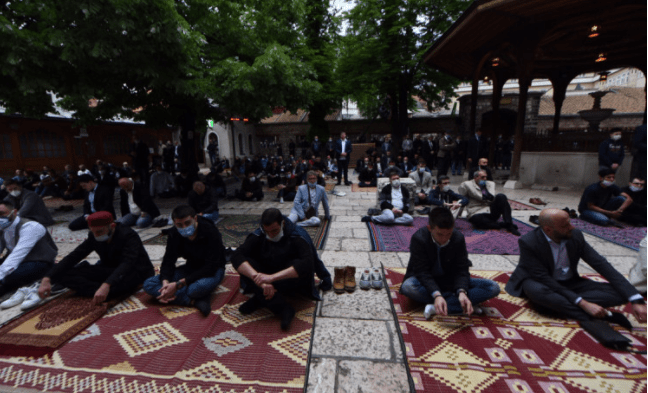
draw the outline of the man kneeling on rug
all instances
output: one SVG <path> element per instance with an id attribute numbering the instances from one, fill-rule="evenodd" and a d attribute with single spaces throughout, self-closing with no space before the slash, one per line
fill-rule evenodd
<path id="1" fill-rule="evenodd" d="M 211 313 L 211 294 L 218 286 L 224 277 L 225 265 L 225 250 L 220 232 L 211 220 L 197 214 L 193 208 L 187 205 L 180 205 L 175 208 L 171 215 L 174 225 L 169 231 L 166 249 L 161 266 L 160 275 L 148 278 L 144 284 L 144 290 L 150 295 L 155 297 L 162 303 L 168 303 L 186 306 L 195 306 L 205 317 Z M 185 258 L 186 263 L 176 268 L 176 263 L 179 257 Z"/>
<path id="2" fill-rule="evenodd" d="M 519 238 L 520 257 L 519 262 L 505 288 L 510 295 L 520 297 L 525 296 L 541 311 L 557 313 L 562 317 L 582 321 L 598 318 L 604 319 L 615 318 L 605 308 L 621 305 L 627 302 L 632 303 L 633 313 L 639 322 L 646 322 L 646 305 L 641 295 L 612 265 L 586 242 L 581 231 L 572 227 L 568 214 L 564 211 L 556 209 L 544 209 L 539 216 L 539 227 Z M 580 277 L 577 268 L 581 258 L 606 279 L 609 283 L 596 282 Z"/>
<path id="3" fill-rule="evenodd" d="M 249 314 L 260 308 L 267 307 L 276 315 L 281 318 L 281 330 L 287 330 L 295 314 L 295 310 L 286 300 L 286 296 L 300 295 L 312 299 L 319 300 L 319 296 L 316 291 L 313 277 L 315 260 L 314 249 L 298 230 L 296 225 L 284 217 L 278 209 L 271 208 L 264 211 L 261 217 L 261 228 L 249 235 L 242 246 L 238 248 L 231 258 L 231 262 L 241 276 L 241 283 L 245 290 L 253 292 L 253 296 L 239 307 L 239 311 L 243 314 Z"/>
<path id="4" fill-rule="evenodd" d="M 52 293 L 52 285 L 72 289 L 79 295 L 86 297 L 93 297 L 93 304 L 99 305 L 105 301 L 133 293 L 146 279 L 154 274 L 154 268 L 138 234 L 128 226 L 114 222 L 113 215 L 105 210 L 88 215 L 87 220 L 89 231 L 88 238 L 69 254 L 51 268 L 42 280 L 38 292 L 40 298 L 45 298 Z M 94 251 L 100 257 L 96 264 L 91 265 L 85 258 Z"/>
<path id="5" fill-rule="evenodd" d="M 459 231 L 454 229 L 454 218 L 451 211 L 442 207 L 436 207 L 429 214 L 428 225 L 418 230 L 411 239 L 410 252 L 410 257 L 400 293 L 418 302 L 426 304 L 424 314 L 427 320 L 436 314 L 440 315 L 457 314 L 481 314 L 482 310 L 477 305 L 498 295 L 500 291 L 499 285 L 491 280 L 470 277 L 469 268 L 471 264 L 468 258 L 468 254 L 464 237 Z"/>

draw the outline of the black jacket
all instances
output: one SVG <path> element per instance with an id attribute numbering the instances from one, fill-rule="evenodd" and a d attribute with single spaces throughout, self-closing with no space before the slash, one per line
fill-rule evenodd
<path id="1" fill-rule="evenodd" d="M 154 218 L 160 216 L 160 211 L 149 194 L 147 187 L 143 187 L 138 181 L 134 183 L 132 192 L 133 194 L 133 199 L 136 205 L 144 212 Z M 120 191 L 120 208 L 122 216 L 124 216 L 130 213 L 130 208 L 128 202 L 128 193 L 122 189 Z"/>
<path id="2" fill-rule="evenodd" d="M 207 214 L 219 211 L 218 206 L 218 196 L 214 188 L 205 185 L 205 190 L 202 195 L 198 195 L 194 190 L 190 191 L 188 195 L 188 204 L 198 213 L 203 213 Z"/>
<path id="3" fill-rule="evenodd" d="M 113 204 L 114 189 L 110 187 L 104 185 L 98 184 L 95 190 L 94 202 L 95 212 L 103 211 L 107 211 L 111 213 L 115 218 L 116 215 Z M 83 209 L 84 215 L 89 215 L 93 213 L 91 209 L 89 198 L 89 194 L 90 193 L 86 192 Z"/>
<path id="4" fill-rule="evenodd" d="M 455 228 L 448 244 L 438 252 L 439 247 L 432 239 L 431 234 L 427 227 L 422 227 L 412 237 L 410 245 L 410 256 L 404 280 L 414 276 L 426 289 L 430 295 L 436 291 L 445 292 L 455 292 L 459 289 L 468 290 L 470 277 L 469 268 L 472 264 L 469 260 L 464 236 Z"/>
<path id="5" fill-rule="evenodd" d="M 160 280 L 172 281 L 176 266 L 177 259 L 182 256 L 186 261 L 185 267 L 187 275 L 185 279 L 187 286 L 201 278 L 210 277 L 214 276 L 219 269 L 225 267 L 225 250 L 220 232 L 211 221 L 203 217 L 197 216 L 198 225 L 196 229 L 197 233 L 196 237 L 193 241 L 180 235 L 178 231 L 174 226 L 170 228 L 165 254 L 163 258 L 160 270 Z"/>
<path id="6" fill-rule="evenodd" d="M 391 183 L 382 189 L 379 195 L 380 210 L 391 209 L 394 207 L 391 202 L 392 202 L 391 197 L 392 188 Z M 410 203 L 409 205 L 410 197 L 409 191 L 406 188 L 401 186 L 401 192 L 403 196 L 402 203 L 403 201 L 403 210 L 402 208 L 403 213 L 407 213 L 409 209 Z"/>
<path id="7" fill-rule="evenodd" d="M 147 278 L 154 275 L 154 268 L 139 236 L 133 229 L 117 222 L 111 242 L 99 242 L 95 240 L 94 235 L 90 231 L 88 238 L 69 254 L 56 264 L 52 268 L 46 275 L 55 283 L 59 277 L 64 276 L 65 272 L 87 257 L 93 251 L 98 254 L 102 266 L 114 269 L 113 273 L 104 282 L 113 285 L 122 278 L 131 275 L 137 275 L 142 282 Z"/>

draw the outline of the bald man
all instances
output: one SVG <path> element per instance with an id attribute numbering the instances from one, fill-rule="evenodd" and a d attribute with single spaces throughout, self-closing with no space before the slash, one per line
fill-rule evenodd
<path id="1" fill-rule="evenodd" d="M 526 297 L 540 310 L 556 313 L 565 318 L 585 321 L 594 318 L 607 318 L 609 314 L 606 308 L 621 305 L 627 302 L 632 304 L 633 314 L 639 322 L 646 322 L 646 304 L 639 292 L 603 257 L 594 250 L 585 240 L 581 231 L 573 227 L 566 212 L 556 209 L 545 209 L 539 215 L 539 227 L 519 238 L 520 260 L 505 289 L 511 296 Z M 588 263 L 591 267 L 605 278 L 609 283 L 596 282 L 579 276 L 577 269 L 580 258 Z"/>
<path id="2" fill-rule="evenodd" d="M 160 212 L 150 195 L 147 187 L 143 186 L 139 181 L 134 181 L 130 178 L 120 178 L 118 184 L 120 188 L 120 208 L 122 216 L 117 222 L 121 223 L 128 226 L 132 226 L 136 225 L 139 228 L 145 228 L 151 225 L 154 218 L 159 216 Z"/>

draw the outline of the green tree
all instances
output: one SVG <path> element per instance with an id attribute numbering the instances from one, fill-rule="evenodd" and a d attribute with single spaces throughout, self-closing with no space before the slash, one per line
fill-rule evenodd
<path id="1" fill-rule="evenodd" d="M 306 0 L 251 0 L 235 1 L 213 0 L 108 0 L 99 2 L 11 0 L 0 5 L 0 93 L 0 103 L 10 112 L 32 117 L 40 117 L 54 110 L 50 93 L 54 93 L 60 100 L 57 104 L 71 111 L 80 123 L 89 123 L 119 116 L 143 120 L 150 126 L 181 126 L 183 133 L 183 169 L 195 169 L 193 131 L 208 118 L 222 120 L 234 115 L 257 119 L 268 116 L 273 106 L 281 105 L 293 110 L 309 104 L 320 89 L 311 66 L 300 58 L 295 49 L 305 44 L 301 29 Z M 96 98 L 99 104 L 92 109 L 87 105 L 90 98 Z"/>
<path id="2" fill-rule="evenodd" d="M 396 147 L 408 132 L 408 121 L 407 110 L 414 108 L 413 94 L 427 102 L 429 111 L 448 106 L 458 80 L 428 67 L 423 62 L 423 55 L 433 42 L 441 36 L 470 4 L 469 0 L 357 0 L 354 8 L 346 13 L 348 26 L 341 50 L 340 73 L 345 88 L 344 95 L 356 101 L 359 108 L 366 117 L 373 118 L 377 116 L 381 106 L 388 106 L 393 140 Z"/>

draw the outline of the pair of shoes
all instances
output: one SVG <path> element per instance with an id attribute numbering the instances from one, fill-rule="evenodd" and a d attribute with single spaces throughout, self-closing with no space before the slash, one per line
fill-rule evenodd
<path id="1" fill-rule="evenodd" d="M 335 274 L 334 278 L 333 287 L 334 291 L 339 294 L 345 291 L 349 292 L 353 292 L 356 288 L 356 284 L 355 277 L 356 267 L 347 266 L 343 268 L 341 267 L 336 267 L 334 270 Z"/>
<path id="2" fill-rule="evenodd" d="M 574 209 L 570 209 L 567 207 L 563 208 L 565 209 L 561 209 L 566 212 L 567 212 L 570 218 L 575 219 L 573 218 L 578 218 L 578 215 Z"/>
<path id="3" fill-rule="evenodd" d="M 30 292 L 31 288 L 29 287 L 22 287 L 17 290 L 11 297 L 0 304 L 0 309 L 6 309 L 14 307 L 22 303 L 26 299 Z"/>
<path id="4" fill-rule="evenodd" d="M 539 198 L 530 198 L 529 201 L 530 203 L 538 205 L 545 205 L 548 204 L 544 202 Z"/>
<path id="5" fill-rule="evenodd" d="M 382 277 L 378 268 L 373 268 L 371 269 L 367 268 L 363 270 L 360 278 L 359 285 L 361 289 L 366 290 L 371 288 L 378 289 L 382 289 L 383 285 Z"/>
<path id="6" fill-rule="evenodd" d="M 429 214 L 430 210 L 431 210 L 430 207 L 426 207 L 424 208 L 416 211 L 420 214 L 425 215 Z"/>
<path id="7" fill-rule="evenodd" d="M 200 311 L 203 316 L 208 317 L 211 312 L 211 294 L 204 297 L 197 299 L 194 300 L 194 307 L 195 307 Z"/>
<path id="8" fill-rule="evenodd" d="M 20 310 L 24 311 L 32 308 L 42 303 L 45 299 L 41 299 L 38 293 L 38 284 L 34 284 L 33 286 L 20 288 L 7 300 L 1 304 L 0 303 L 0 308 L 4 309 L 16 306 L 20 303 Z"/>
<path id="9" fill-rule="evenodd" d="M 371 221 L 371 216 L 367 216 L 369 215 L 365 216 L 361 218 L 361 222 L 368 223 L 366 222 L 371 222 L 372 220 Z"/>
<path id="10" fill-rule="evenodd" d="M 330 276 L 324 278 L 320 281 L 319 288 L 321 290 L 324 292 L 331 290 L 333 287 L 332 281 Z"/>

